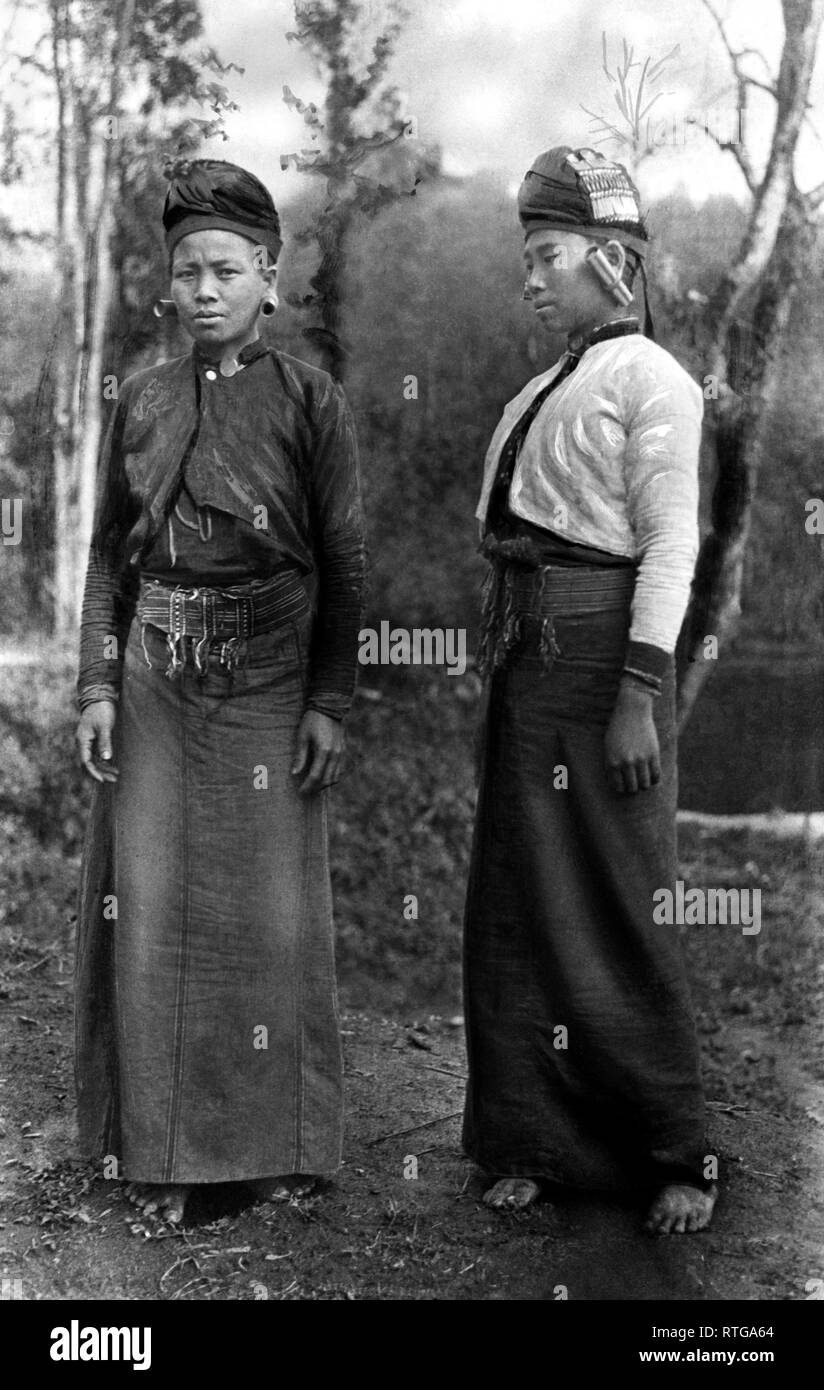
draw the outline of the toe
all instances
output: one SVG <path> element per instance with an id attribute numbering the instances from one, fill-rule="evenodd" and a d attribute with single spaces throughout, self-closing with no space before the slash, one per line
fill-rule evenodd
<path id="1" fill-rule="evenodd" d="M 651 1235 L 657 1235 L 665 1233 L 666 1227 L 666 1214 L 657 1202 L 650 1210 L 644 1224 L 644 1228 L 647 1233 Z"/>
<path id="2" fill-rule="evenodd" d="M 685 1184 L 670 1186 L 658 1194 L 650 1209 L 644 1228 L 651 1234 L 667 1235 L 692 1233 L 706 1229 L 709 1224 L 716 1194 L 711 1190 L 706 1192 Z"/>
<path id="3" fill-rule="evenodd" d="M 164 1219 L 173 1224 L 180 1224 L 183 1219 L 186 1203 L 189 1193 L 189 1188 L 175 1187 L 161 1196 L 159 1203 L 160 1213 Z"/>
<path id="4" fill-rule="evenodd" d="M 535 1201 L 540 1191 L 538 1184 L 530 1180 L 501 1179 L 484 1195 L 483 1200 L 485 1204 L 495 1209 L 518 1210 L 524 1209 Z"/>
<path id="5" fill-rule="evenodd" d="M 301 1177 L 297 1175 L 294 1177 L 258 1179 L 248 1183 L 257 1197 L 261 1201 L 284 1202 L 294 1199 L 301 1200 L 313 1194 L 317 1186 L 317 1180 L 313 1177 Z"/>

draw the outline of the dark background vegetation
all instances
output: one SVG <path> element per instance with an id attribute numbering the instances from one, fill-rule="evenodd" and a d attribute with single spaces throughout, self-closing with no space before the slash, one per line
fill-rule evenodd
<path id="1" fill-rule="evenodd" d="M 349 246 L 343 337 L 348 350 L 345 385 L 358 420 L 372 559 L 369 622 L 474 626 L 480 575 L 474 516 L 484 453 L 502 406 L 532 375 L 550 365 L 564 346 L 535 327 L 528 305 L 521 303 L 520 242 L 512 197 L 492 174 L 457 181 L 432 171 L 416 191 L 357 224 Z M 824 278 L 819 258 L 807 292 L 798 297 L 783 357 L 782 376 L 754 509 L 740 630 L 734 650 L 824 651 L 822 538 L 805 533 L 805 502 L 824 493 L 824 436 L 819 407 L 824 381 L 821 341 L 824 330 Z M 19 641 L 48 626 L 52 515 L 48 383 L 39 372 L 49 346 L 54 297 L 46 253 L 35 244 L 3 253 L 0 243 L 0 408 L 14 425 L 0 450 L 0 496 L 24 498 L 25 543 L 0 550 L 1 633 Z M 703 385 L 705 369 L 693 344 L 693 296 L 708 294 L 739 243 L 745 214 L 733 198 L 711 197 L 700 208 L 676 193 L 651 207 L 648 220 L 655 239 L 651 270 L 657 336 Z M 139 367 L 188 348 L 177 329 L 153 318 L 150 304 L 167 289 L 158 215 L 163 186 L 159 175 L 129 191 L 134 202 L 120 210 L 119 305 L 111 323 L 105 370 L 121 379 Z M 304 292 L 317 253 L 312 246 L 290 245 L 290 235 L 312 222 L 320 203 L 311 194 L 283 209 L 286 244 L 281 269 L 281 308 L 268 333 L 286 352 L 317 361 L 301 312 L 284 301 L 287 294 Z M 418 399 L 404 399 L 404 379 L 416 376 Z M 707 464 L 701 481 L 704 507 L 708 504 L 711 480 Z M 713 399 L 705 401 L 705 431 L 713 430 Z"/>
<path id="2" fill-rule="evenodd" d="M 371 553 L 368 623 L 464 627 L 473 648 L 482 565 L 477 555 L 474 513 L 485 449 L 504 402 L 557 357 L 564 344 L 544 336 L 521 299 L 521 244 L 512 196 L 492 173 L 459 180 L 441 175 L 436 153 L 417 191 L 356 222 L 349 239 L 344 302 L 345 383 L 358 423 Z M 740 633 L 700 701 L 682 745 L 682 804 L 704 811 L 818 810 L 822 803 L 822 538 L 805 533 L 805 501 L 824 492 L 820 399 L 822 388 L 822 271 L 817 264 L 809 290 L 795 305 L 753 518 Z M 473 809 L 472 742 L 480 702 L 475 674 L 449 679 L 443 671 L 366 669 L 349 728 L 349 772 L 335 800 L 334 864 L 341 967 L 368 997 L 370 980 L 389 987 L 389 996 L 457 999 L 459 929 Z M 31 662 L 7 669 L 0 685 L 4 777 L 0 803 L 10 885 L 4 920 L 9 931 L 70 931 L 79 852 L 88 796 L 74 761 L 73 654 L 49 644 L 52 507 L 49 379 L 39 368 L 49 353 L 54 290 L 44 249 L 30 241 L 0 259 L 0 378 L 7 429 L 0 467 L 0 495 L 24 498 L 24 544 L 0 549 L 1 625 L 9 648 Z M 653 306 L 658 337 L 702 384 L 705 372 L 694 343 L 694 307 L 712 288 L 740 240 L 745 214 L 732 198 L 712 197 L 700 208 L 676 193 L 651 207 Z M 167 287 L 158 213 L 163 191 L 161 175 L 146 174 L 131 187 L 118 215 L 116 312 L 111 316 L 105 370 L 121 379 L 139 367 L 189 349 L 175 325 L 153 318 L 150 305 Z M 322 192 L 308 184 L 305 196 L 282 209 L 285 236 L 280 311 L 268 333 L 283 350 L 317 361 L 301 311 L 287 301 L 304 292 L 316 262 L 317 249 L 297 236 L 318 214 Z M 403 917 L 406 894 L 419 897 L 418 922 Z M 704 459 L 701 496 L 706 510 L 712 479 Z M 707 438 L 714 427 L 712 395 L 704 403 Z M 418 399 L 403 396 L 407 377 L 417 377 Z"/>

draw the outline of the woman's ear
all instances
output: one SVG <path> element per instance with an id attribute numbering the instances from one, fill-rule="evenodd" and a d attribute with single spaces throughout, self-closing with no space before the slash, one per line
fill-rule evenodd
<path id="1" fill-rule="evenodd" d="M 592 245 L 586 253 L 586 260 L 604 287 L 610 291 L 619 304 L 625 305 L 631 302 L 633 296 L 623 280 L 623 274 L 626 263 L 626 253 L 622 244 L 614 239 L 602 245 Z"/>
<path id="2" fill-rule="evenodd" d="M 271 266 L 260 272 L 267 288 L 261 301 L 260 310 L 264 317 L 271 317 L 277 311 L 279 300 L 275 287 L 277 275 L 277 266 Z"/>
<path id="3" fill-rule="evenodd" d="M 605 253 L 613 265 L 615 265 L 619 276 L 622 276 L 626 263 L 626 252 L 624 246 L 616 240 L 609 240 L 603 248 Z"/>
<path id="4" fill-rule="evenodd" d="M 270 317 L 275 314 L 279 304 L 279 300 L 276 290 L 277 269 L 276 265 L 260 268 L 260 273 L 265 285 L 265 291 L 260 304 L 260 311 L 264 317 Z"/>

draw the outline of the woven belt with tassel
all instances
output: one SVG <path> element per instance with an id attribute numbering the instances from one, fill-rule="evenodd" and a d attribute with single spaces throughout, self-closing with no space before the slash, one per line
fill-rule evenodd
<path id="1" fill-rule="evenodd" d="M 539 650 L 546 668 L 558 653 L 553 618 L 565 613 L 595 612 L 626 603 L 633 593 L 636 579 L 635 567 L 534 567 L 493 561 L 484 583 L 480 640 L 476 666 L 482 675 L 488 675 L 505 665 L 510 652 L 522 639 L 524 618 L 530 617 L 540 621 Z"/>
<path id="2" fill-rule="evenodd" d="M 240 592 L 203 586 L 191 588 L 167 586 L 156 580 L 142 579 L 137 611 L 144 654 L 151 667 L 145 643 L 145 628 L 150 625 L 166 634 L 170 660 L 165 674 L 171 678 L 184 668 L 186 657 L 186 641 L 190 642 L 195 669 L 203 675 L 208 668 L 208 655 L 214 643 L 220 647 L 220 663 L 231 672 L 236 668 L 246 640 L 256 634 L 268 631 L 306 616 L 310 610 L 309 598 L 299 575 L 291 571 L 273 577 L 253 589 L 246 585 Z"/>

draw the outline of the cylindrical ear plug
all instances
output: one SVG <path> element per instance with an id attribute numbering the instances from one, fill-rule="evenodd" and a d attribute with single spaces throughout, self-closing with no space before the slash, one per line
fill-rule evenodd
<path id="1" fill-rule="evenodd" d="M 269 291 L 261 302 L 260 311 L 264 317 L 269 317 L 274 315 L 278 307 L 279 301 L 278 297 L 275 291 Z"/>
<path id="2" fill-rule="evenodd" d="M 615 266 L 611 263 L 600 246 L 593 246 L 586 253 L 586 259 L 600 281 L 612 294 L 615 299 L 620 305 L 625 306 L 632 302 L 633 296 L 632 292 L 621 278 L 624 266 L 624 256 L 623 249 L 618 242 L 612 241 L 606 244 L 618 246 L 622 254 L 621 264 Z"/>
<path id="3" fill-rule="evenodd" d="M 177 307 L 174 301 L 165 299 L 158 299 L 153 306 L 153 314 L 158 318 L 168 317 L 173 318 L 177 318 Z"/>

